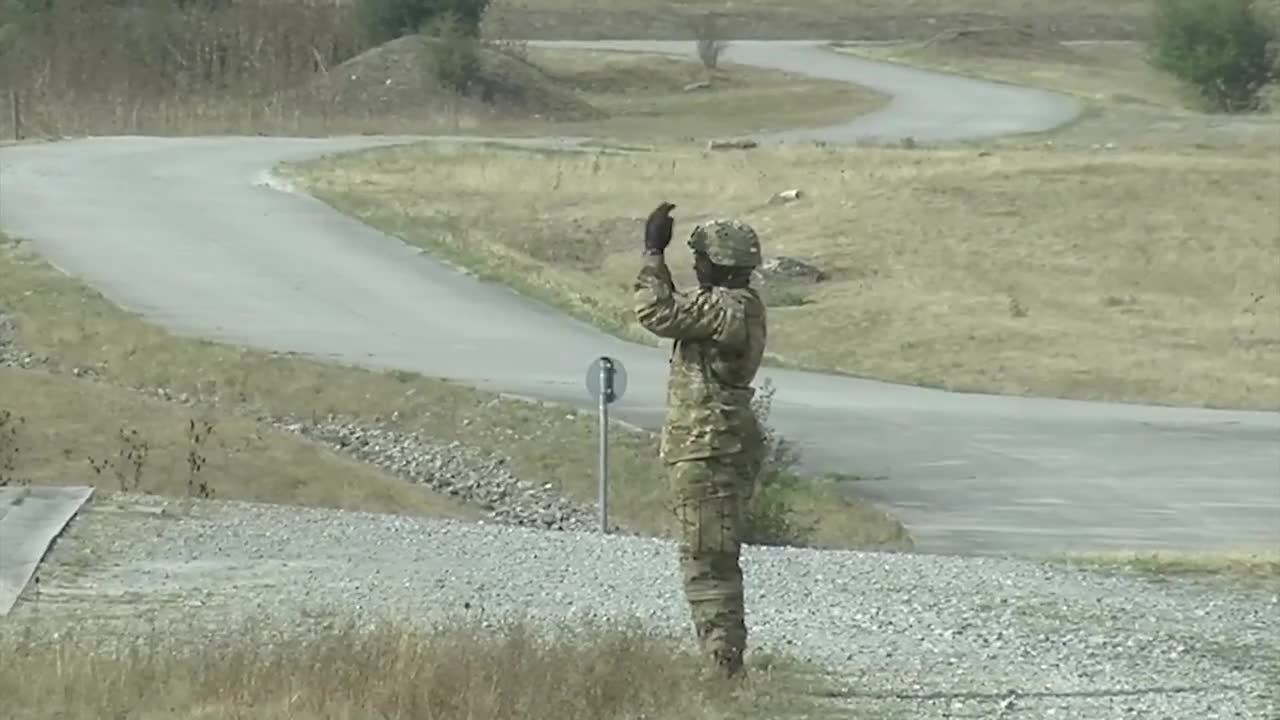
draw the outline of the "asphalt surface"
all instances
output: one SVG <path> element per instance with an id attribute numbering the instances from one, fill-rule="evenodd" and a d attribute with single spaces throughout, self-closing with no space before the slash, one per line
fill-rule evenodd
<path id="1" fill-rule="evenodd" d="M 414 138 L 291 139 L 255 138 L 103 138 L 0 148 L 0 230 L 32 240 L 50 260 L 120 304 L 180 333 L 376 366 L 404 368 L 543 399 L 589 404 L 583 378 L 590 360 L 603 353 L 622 359 L 628 371 L 628 389 L 614 416 L 652 427 L 660 421 L 665 352 L 622 342 L 498 286 L 481 283 L 273 181 L 268 171 L 279 162 Z M 961 394 L 826 375 L 770 369 L 763 373 L 779 386 L 773 415 L 779 428 L 798 441 L 812 469 L 859 475 L 858 490 L 895 510 L 910 527 L 923 552 L 1034 554 L 1105 548 L 1203 548 L 1280 542 L 1280 413 L 1214 411 Z M 948 139 L 1045 130 L 1072 119 L 1077 107 L 1062 96 L 849 58 L 802 44 L 752 42 L 731 47 L 727 60 L 842 78 L 896 94 L 885 110 L 834 127 L 782 133 L 761 140 Z M 687 43 L 594 43 L 604 47 L 687 52 Z"/>
<path id="2" fill-rule="evenodd" d="M 1047 131 L 1073 120 L 1083 110 L 1075 99 L 1061 94 L 921 70 L 902 65 L 865 60 L 829 50 L 821 41 L 734 41 L 723 52 L 720 61 L 774 69 L 823 79 L 852 83 L 888 94 L 893 98 L 886 108 L 836 125 L 795 129 L 759 136 L 764 143 L 824 140 L 828 142 L 891 142 L 910 137 L 920 141 L 959 141 Z M 682 41 L 564 41 L 532 43 L 539 46 L 643 52 L 691 56 L 693 43 Z"/>

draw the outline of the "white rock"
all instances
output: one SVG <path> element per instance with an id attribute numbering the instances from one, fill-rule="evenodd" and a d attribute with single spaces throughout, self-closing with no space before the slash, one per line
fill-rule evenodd
<path id="1" fill-rule="evenodd" d="M 752 149 L 758 147 L 758 143 L 752 139 L 726 139 L 712 140 L 708 142 L 707 150 L 711 150 Z"/>

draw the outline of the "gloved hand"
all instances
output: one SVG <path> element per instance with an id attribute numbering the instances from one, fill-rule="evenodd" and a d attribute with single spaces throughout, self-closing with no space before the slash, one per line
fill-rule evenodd
<path id="1" fill-rule="evenodd" d="M 674 220 L 668 213 L 677 206 L 668 202 L 664 202 L 650 213 L 646 224 L 644 244 L 646 252 L 653 254 L 662 254 L 670 243 L 672 238 Z"/>

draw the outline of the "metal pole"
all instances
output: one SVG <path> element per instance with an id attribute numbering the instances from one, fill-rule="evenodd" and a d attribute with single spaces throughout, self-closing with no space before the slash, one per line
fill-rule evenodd
<path id="1" fill-rule="evenodd" d="M 22 124 L 22 116 L 19 93 L 16 89 L 12 89 L 10 95 L 14 141 L 20 141 L 23 139 Z"/>
<path id="2" fill-rule="evenodd" d="M 610 383 L 608 363 L 602 363 L 599 402 L 599 455 L 598 459 L 599 501 L 600 532 L 607 534 L 609 530 L 608 525 L 608 407 L 609 397 L 608 388 Z"/>

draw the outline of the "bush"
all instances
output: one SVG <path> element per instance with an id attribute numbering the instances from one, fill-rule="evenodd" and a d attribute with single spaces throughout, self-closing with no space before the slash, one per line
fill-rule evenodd
<path id="1" fill-rule="evenodd" d="M 1272 50 L 1270 46 L 1276 39 L 1276 30 L 1257 11 L 1254 0 L 1159 0 L 1152 46 L 1152 61 L 1155 66 L 1193 85 L 1212 109 L 1232 112 L 1256 108 L 1259 92 L 1272 77 Z"/>
<path id="2" fill-rule="evenodd" d="M 478 37 L 481 22 L 490 0 L 357 0 L 356 8 L 358 21 L 373 43 L 383 43 L 400 37 L 417 33 L 444 17 L 453 16 L 465 36 Z"/>
<path id="3" fill-rule="evenodd" d="M 473 35 L 469 35 L 464 22 L 453 13 L 446 13 L 431 23 L 424 32 L 429 38 L 431 56 L 435 78 L 443 86 L 460 93 L 466 93 L 474 80 L 478 78 L 481 70 L 479 48 L 479 42 Z"/>
<path id="4" fill-rule="evenodd" d="M 803 490 L 804 481 L 798 473 L 801 457 L 793 445 L 767 423 L 776 389 L 767 379 L 753 401 L 753 408 L 765 433 L 765 457 L 756 489 L 746 509 L 746 542 L 758 545 L 783 545 L 804 546 L 808 541 L 816 526 L 801 522 L 793 506 L 793 497 Z"/>

